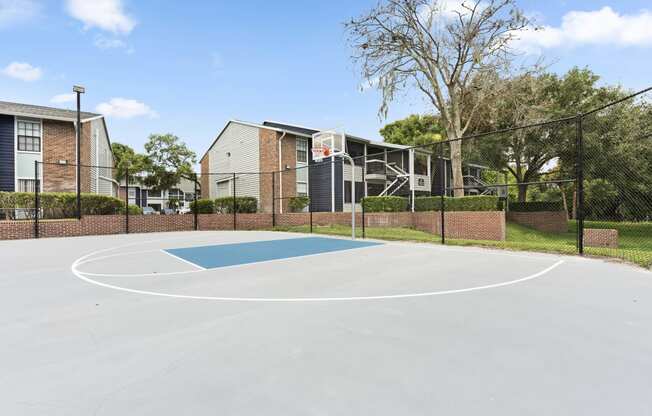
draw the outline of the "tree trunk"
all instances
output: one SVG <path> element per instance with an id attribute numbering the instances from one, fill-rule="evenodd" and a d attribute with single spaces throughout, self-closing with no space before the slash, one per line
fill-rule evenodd
<path id="1" fill-rule="evenodd" d="M 463 175 L 462 164 L 462 141 L 456 139 L 461 136 L 455 126 L 449 125 L 447 128 L 447 132 L 448 140 L 454 140 L 449 142 L 452 173 L 452 177 L 453 197 L 462 197 L 465 195 Z"/>
<path id="2" fill-rule="evenodd" d="M 518 186 L 518 201 L 521 202 L 526 202 L 527 195 L 527 191 L 528 185 L 526 184 L 519 183 Z"/>
<path id="3" fill-rule="evenodd" d="M 561 184 L 558 184 L 558 186 L 560 190 L 562 198 L 563 205 L 564 211 L 566 215 L 566 219 L 569 220 L 569 214 L 567 200 L 565 192 L 565 190 Z"/>

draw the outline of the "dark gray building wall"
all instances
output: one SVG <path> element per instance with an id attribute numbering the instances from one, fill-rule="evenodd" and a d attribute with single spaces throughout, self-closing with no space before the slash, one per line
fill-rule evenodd
<path id="1" fill-rule="evenodd" d="M 333 167 L 329 160 L 318 162 L 311 161 L 309 185 L 311 202 L 312 206 L 311 208 L 313 212 L 330 212 L 332 209 L 332 187 L 331 183 L 332 171 L 334 167 L 335 179 L 334 185 L 335 193 L 335 211 L 343 211 L 343 190 L 344 186 L 343 179 L 343 162 L 341 158 L 336 158 Z"/>
<path id="2" fill-rule="evenodd" d="M 309 180 L 309 194 L 311 201 L 311 208 L 313 212 L 331 212 L 331 164 L 326 161 L 318 162 L 310 161 Z"/>
<path id="3" fill-rule="evenodd" d="M 343 203 L 344 205 L 343 196 L 344 189 L 343 174 L 343 162 L 342 158 L 337 158 L 335 162 L 335 211 L 339 212 L 343 211 Z"/>
<path id="4" fill-rule="evenodd" d="M 0 115 L 0 191 L 13 192 L 15 189 L 15 162 L 14 141 L 15 137 L 14 128 L 14 116 Z"/>

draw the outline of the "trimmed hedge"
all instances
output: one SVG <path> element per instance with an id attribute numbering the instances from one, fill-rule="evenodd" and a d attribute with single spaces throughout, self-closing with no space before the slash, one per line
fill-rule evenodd
<path id="1" fill-rule="evenodd" d="M 197 209 L 199 214 L 211 214 L 215 212 L 215 204 L 213 200 L 207 199 L 201 199 L 196 201 L 192 201 L 190 204 L 191 212 L 194 214 Z"/>
<path id="2" fill-rule="evenodd" d="M 310 198 L 306 196 L 300 196 L 296 197 L 292 197 L 288 198 L 288 205 L 291 212 L 300 212 L 304 210 L 310 203 Z"/>
<path id="3" fill-rule="evenodd" d="M 509 202 L 509 210 L 516 212 L 525 212 L 560 211 L 564 211 L 563 204 L 561 201 L 539 201 L 535 202 Z"/>
<path id="4" fill-rule="evenodd" d="M 257 213 L 258 200 L 254 197 L 235 197 L 236 213 Z M 233 213 L 234 203 L 234 197 L 225 197 L 223 198 L 219 198 L 215 200 L 215 210 L 220 213 Z"/>
<path id="5" fill-rule="evenodd" d="M 41 193 L 39 196 L 39 202 L 43 218 L 72 218 L 76 216 L 76 193 Z M 107 215 L 124 213 L 124 201 L 114 197 L 93 194 L 81 193 L 81 201 L 82 215 Z M 11 218 L 13 209 L 28 209 L 32 210 L 35 206 L 34 193 L 0 192 L 0 208 Z M 27 213 L 27 217 L 33 217 L 33 211 Z"/>
<path id="6" fill-rule="evenodd" d="M 444 205 L 445 211 L 498 211 L 502 210 L 502 205 L 500 199 L 495 196 L 466 196 L 464 197 L 444 197 Z M 415 211 L 441 211 L 441 197 L 436 196 L 434 197 L 415 197 Z"/>
<path id="7" fill-rule="evenodd" d="M 408 199 L 403 197 L 393 196 L 372 196 L 368 197 L 362 198 L 362 205 L 365 212 L 398 212 L 407 211 L 408 207 Z"/>
<path id="8" fill-rule="evenodd" d="M 143 213 L 143 209 L 140 207 L 136 205 L 130 204 L 128 208 L 129 211 L 129 215 L 142 215 Z M 120 211 L 121 214 L 124 214 L 124 206 Z"/>

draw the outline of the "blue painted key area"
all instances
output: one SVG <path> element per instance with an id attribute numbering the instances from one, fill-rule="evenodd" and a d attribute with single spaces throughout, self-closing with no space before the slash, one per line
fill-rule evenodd
<path id="1" fill-rule="evenodd" d="M 260 262 L 281 259 L 324 253 L 341 251 L 381 245 L 381 243 L 314 237 L 275 240 L 205 246 L 164 250 L 177 257 L 207 269 Z"/>

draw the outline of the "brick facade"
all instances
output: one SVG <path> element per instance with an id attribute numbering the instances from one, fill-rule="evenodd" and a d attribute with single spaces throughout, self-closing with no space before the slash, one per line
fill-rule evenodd
<path id="1" fill-rule="evenodd" d="M 272 193 L 277 198 L 284 197 L 281 207 L 281 200 L 277 199 L 275 203 L 275 211 L 278 213 L 289 213 L 288 198 L 296 195 L 296 144 L 296 138 L 291 135 L 287 134 L 283 137 L 281 146 L 282 158 L 281 169 L 291 168 L 281 173 L 276 173 L 273 180 L 272 175 L 268 174 L 261 175 L 260 180 L 260 211 L 266 213 L 272 213 Z M 279 172 L 279 157 L 278 144 L 283 134 L 275 131 L 261 128 L 259 130 L 259 167 L 260 172 Z M 272 183 L 274 183 L 274 189 L 272 192 Z"/>
<path id="2" fill-rule="evenodd" d="M 452 238 L 501 241 L 505 239 L 505 221 L 503 212 L 448 212 L 446 216 L 446 236 Z M 105 216 L 84 216 L 81 221 L 75 219 L 57 220 L 44 220 L 39 222 L 39 232 L 41 237 L 57 237 L 118 234 L 126 232 L 125 215 L 107 215 Z M 372 213 L 364 215 L 366 227 L 409 227 L 436 234 L 440 234 L 440 212 L 426 212 L 414 213 L 405 212 L 401 213 Z M 189 231 L 194 229 L 193 215 L 134 215 L 129 217 L 129 232 L 134 233 L 164 232 L 175 231 Z M 0 240 L 34 238 L 34 223 L 30 221 L 0 221 Z M 273 214 L 259 213 L 257 214 L 239 214 L 235 217 L 237 230 L 259 230 L 272 228 Z M 198 230 L 234 230 L 234 216 L 229 214 L 199 214 L 198 219 Z M 340 212 L 320 212 L 312 214 L 313 225 L 351 225 L 351 214 Z M 311 214 L 306 213 L 276 214 L 276 225 L 283 226 L 309 225 Z M 362 222 L 362 213 L 356 213 L 356 222 L 359 226 Z"/>
<path id="3" fill-rule="evenodd" d="M 43 187 L 43 192 L 76 192 L 76 132 L 73 122 L 56 121 L 43 119 L 43 136 L 42 151 L 44 164 L 42 165 Z M 91 137 L 90 123 L 82 123 L 81 152 L 82 165 L 90 165 L 91 153 L 90 145 Z M 90 192 L 90 168 L 81 166 L 81 191 L 86 193 Z M 63 160 L 67 164 L 58 164 Z"/>
<path id="4" fill-rule="evenodd" d="M 603 247 L 617 249 L 618 247 L 618 230 L 614 229 L 584 229 L 584 245 L 588 247 Z"/>
<path id="5" fill-rule="evenodd" d="M 210 178 L 208 174 L 210 169 L 209 166 L 209 157 L 208 152 L 200 162 L 201 170 L 200 185 L 201 183 L 201 196 L 204 200 L 210 198 L 210 190 L 209 188 Z"/>
<path id="6" fill-rule="evenodd" d="M 565 211 L 526 212 L 519 212 L 511 211 L 507 213 L 507 220 L 515 223 L 533 228 L 540 231 L 552 233 L 564 233 L 568 232 L 568 219 Z"/>
<path id="7" fill-rule="evenodd" d="M 259 155 L 260 172 L 273 172 L 278 170 L 278 143 L 277 134 L 274 130 L 259 129 Z M 272 213 L 272 186 L 273 180 L 271 175 L 261 175 L 260 182 L 260 211 L 266 213 Z M 278 179 L 275 178 L 274 194 L 278 197 Z M 278 200 L 275 204 L 275 212 L 279 212 Z"/>

